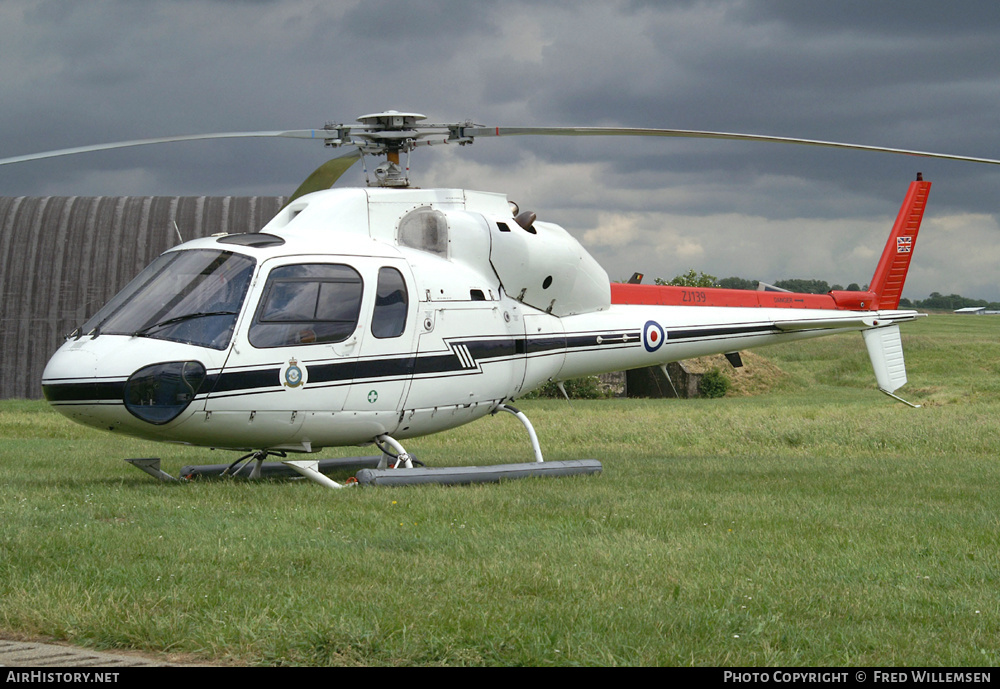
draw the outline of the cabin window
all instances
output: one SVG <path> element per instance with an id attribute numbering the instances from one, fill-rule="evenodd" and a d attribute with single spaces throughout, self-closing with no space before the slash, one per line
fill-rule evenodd
<path id="1" fill-rule="evenodd" d="M 299 264 L 279 267 L 271 270 L 257 312 L 249 332 L 249 340 L 254 347 L 261 348 L 340 342 L 347 339 L 356 329 L 360 312 L 363 284 L 361 277 L 351 266 L 336 264 Z"/>
<path id="2" fill-rule="evenodd" d="M 446 217 L 443 212 L 429 207 L 419 207 L 408 213 L 400 220 L 398 227 L 398 240 L 400 245 L 428 252 L 446 259 L 448 253 L 449 231 Z"/>
<path id="3" fill-rule="evenodd" d="M 393 338 L 402 335 L 405 329 L 408 301 L 408 294 L 403 276 L 397 269 L 389 267 L 383 267 L 379 271 L 375 305 L 373 313 L 371 328 L 372 334 L 377 338 Z"/>

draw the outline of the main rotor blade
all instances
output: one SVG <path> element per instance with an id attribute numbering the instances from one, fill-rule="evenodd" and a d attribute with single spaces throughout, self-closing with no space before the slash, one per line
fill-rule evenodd
<path id="1" fill-rule="evenodd" d="M 270 131 L 212 133 L 206 134 L 186 135 L 115 142 L 55 150 L 0 159 L 0 165 L 4 165 L 75 154 L 131 147 L 155 144 L 211 139 L 280 137 L 287 138 L 316 139 L 324 140 L 337 134 L 326 130 L 307 129 L 307 130 Z"/>
<path id="2" fill-rule="evenodd" d="M 306 194 L 331 188 L 336 181 L 361 157 L 361 151 L 356 147 L 349 147 L 343 155 L 334 158 L 322 164 L 296 189 L 285 205 Z"/>
<path id="3" fill-rule="evenodd" d="M 786 137 L 692 130 L 636 128 L 585 127 L 464 127 L 460 130 L 464 136 L 475 137 L 492 137 L 526 135 L 601 136 L 649 136 L 683 138 L 695 138 L 797 144 L 835 148 L 901 154 L 913 156 L 935 158 L 1000 165 L 1000 160 L 875 146 Z"/>

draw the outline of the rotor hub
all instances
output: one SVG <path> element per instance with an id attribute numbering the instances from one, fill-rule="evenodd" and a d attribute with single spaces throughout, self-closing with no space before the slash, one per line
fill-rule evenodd
<path id="1" fill-rule="evenodd" d="M 412 129 L 418 121 L 426 120 L 426 116 L 416 113 L 401 113 L 394 110 L 390 110 L 380 113 L 376 113 L 362 116 L 357 118 L 357 121 L 374 129 L 391 130 L 395 130 Z"/>
<path id="2" fill-rule="evenodd" d="M 384 112 L 368 114 L 357 118 L 361 126 L 328 125 L 327 129 L 337 134 L 325 141 L 328 146 L 354 145 L 362 155 L 386 156 L 386 162 L 378 165 L 373 170 L 375 180 L 368 180 L 369 186 L 392 187 L 409 187 L 409 164 L 401 165 L 400 153 L 407 155 L 418 146 L 454 143 L 471 143 L 473 139 L 462 134 L 461 128 L 470 124 L 459 125 L 449 124 L 419 124 L 427 118 L 422 114 L 389 110 Z"/>

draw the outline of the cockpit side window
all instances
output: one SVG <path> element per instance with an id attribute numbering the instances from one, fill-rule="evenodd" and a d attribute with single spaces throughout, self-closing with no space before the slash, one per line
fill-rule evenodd
<path id="1" fill-rule="evenodd" d="M 228 346 L 255 268 L 255 260 L 251 257 L 226 251 L 198 249 L 168 252 L 159 257 L 77 331 L 95 338 L 102 334 L 126 335 L 173 341 L 222 350 Z"/>
<path id="2" fill-rule="evenodd" d="M 254 347 L 263 348 L 308 344 L 335 343 L 347 339 L 356 329 L 360 312 L 363 284 L 360 274 L 350 266 L 338 264 L 299 264 L 274 268 L 268 277 L 257 313 L 249 331 L 249 340 Z"/>
<path id="3" fill-rule="evenodd" d="M 383 267 L 379 271 L 375 303 L 371 327 L 372 334 L 377 338 L 392 338 L 399 337 L 405 330 L 408 302 L 408 295 L 406 286 L 403 276 L 397 269 L 389 267 Z"/>

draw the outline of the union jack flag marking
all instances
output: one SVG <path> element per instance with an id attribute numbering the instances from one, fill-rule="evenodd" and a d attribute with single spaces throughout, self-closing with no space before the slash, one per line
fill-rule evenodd
<path id="1" fill-rule="evenodd" d="M 897 253 L 911 253 L 912 249 L 912 237 L 908 236 L 901 236 L 897 238 Z"/>

